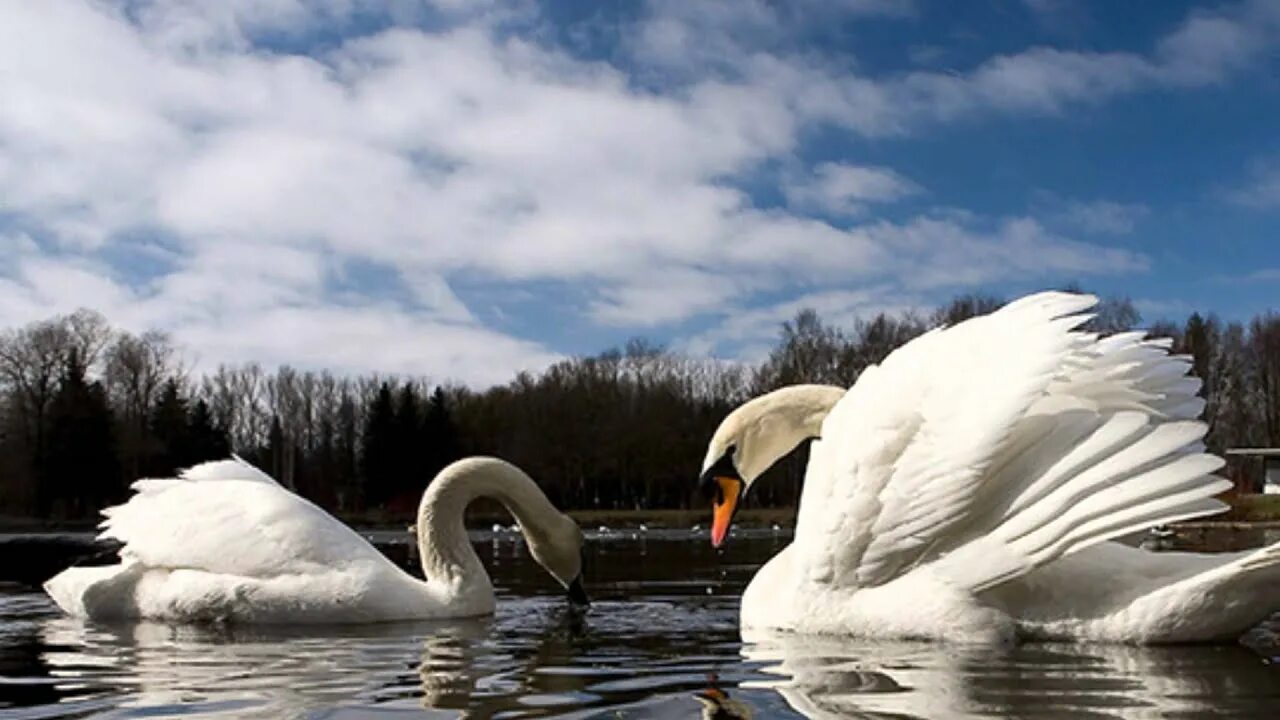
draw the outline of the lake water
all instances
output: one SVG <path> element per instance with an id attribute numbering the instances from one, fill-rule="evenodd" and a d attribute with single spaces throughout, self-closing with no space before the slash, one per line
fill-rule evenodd
<path id="1" fill-rule="evenodd" d="M 1280 717 L 1280 621 L 1249 635 L 1247 645 L 1147 648 L 1034 644 L 1002 648 L 795 638 L 741 638 L 737 626 L 738 597 L 756 568 L 790 539 L 770 530 L 740 532 L 721 556 L 710 549 L 706 534 L 680 530 L 589 532 L 588 587 L 595 603 L 586 614 L 575 613 L 513 534 L 474 533 L 473 539 L 493 578 L 500 600 L 496 616 L 484 620 L 305 629 L 171 627 L 157 624 L 99 625 L 64 618 L 43 594 L 17 585 L 0 585 L 0 718 L 216 716 L 234 718 L 406 718 L 413 717 L 730 718 L 1203 717 Z M 376 537 L 394 558 L 404 558 L 406 536 L 382 532 Z M 699 696 L 720 693 L 718 716 Z"/>

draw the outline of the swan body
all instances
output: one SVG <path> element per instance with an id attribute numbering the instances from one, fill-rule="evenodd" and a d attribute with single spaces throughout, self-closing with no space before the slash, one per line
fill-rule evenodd
<path id="1" fill-rule="evenodd" d="M 529 477 L 513 465 L 494 458 L 467 458 L 442 469 L 424 493 L 417 519 L 418 549 L 426 582 L 403 571 L 349 527 L 239 458 L 200 464 L 175 478 L 139 480 L 128 502 L 105 510 L 100 538 L 122 542 L 118 565 L 68 568 L 45 583 L 46 592 L 67 614 L 97 619 L 141 618 L 181 622 L 220 621 L 251 623 L 344 623 L 464 617 L 489 614 L 495 609 L 491 581 L 468 540 L 462 514 L 469 501 L 482 495 L 496 498 L 521 520 L 532 555 L 572 594 L 585 601 L 579 581 L 581 534 L 575 522 L 555 509 Z"/>
<path id="2" fill-rule="evenodd" d="M 865 370 L 851 389 L 798 385 L 755 398 L 731 413 L 715 432 L 704 465 L 704 482 L 718 495 L 712 542 L 723 542 L 738 499 L 761 473 L 806 438 L 812 442 L 793 543 L 760 568 L 742 597 L 742 627 L 879 637 L 957 640 L 1061 639 L 1133 643 L 1162 643 L 1234 639 L 1280 606 L 1264 588 L 1280 580 L 1280 545 L 1238 554 L 1151 553 L 1112 541 L 1122 535 L 1227 509 L 1213 497 L 1231 486 L 1213 474 L 1224 462 L 1204 452 L 1198 380 L 1187 376 L 1188 361 L 1167 354 L 1168 343 L 1129 333 L 1102 338 L 1078 330 L 1095 298 L 1065 293 L 1039 293 L 1011 303 L 997 312 L 924 334 Z"/>

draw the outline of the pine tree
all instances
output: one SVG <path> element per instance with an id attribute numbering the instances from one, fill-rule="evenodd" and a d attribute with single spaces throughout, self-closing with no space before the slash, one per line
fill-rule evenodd
<path id="1" fill-rule="evenodd" d="M 226 431 L 218 427 L 214 422 L 208 404 L 201 398 L 192 406 L 187 426 L 188 447 L 186 449 L 186 455 L 182 458 L 184 465 L 192 465 L 207 461 L 227 458 L 230 453 L 230 443 Z"/>
<path id="2" fill-rule="evenodd" d="M 339 508 L 361 508 L 365 501 L 359 480 L 361 471 L 358 450 L 360 440 L 358 414 L 355 403 L 349 395 L 344 395 L 338 409 L 337 434 L 335 441 L 335 453 L 336 471 L 334 480 L 337 503 Z"/>
<path id="3" fill-rule="evenodd" d="M 422 438 L 422 404 L 414 384 L 407 381 L 397 393 L 394 424 L 394 443 L 392 462 L 394 466 L 388 487 L 388 501 L 412 502 L 405 496 L 419 492 L 427 479 L 423 477 L 426 458 Z"/>
<path id="4" fill-rule="evenodd" d="M 76 348 L 68 352 L 57 390 L 50 403 L 43 469 L 38 503 L 41 514 L 46 516 L 55 506 L 60 506 L 64 515 L 75 517 L 87 516 L 108 501 L 114 501 L 121 495 L 112 415 L 105 390 L 99 382 L 86 382 L 86 369 Z"/>
<path id="5" fill-rule="evenodd" d="M 186 459 L 190 452 L 187 400 L 182 396 L 177 380 L 170 377 L 164 384 L 149 421 L 151 434 L 155 442 L 147 462 L 148 474 L 154 477 L 168 477 L 186 467 Z"/>
<path id="6" fill-rule="evenodd" d="M 422 432 L 427 446 L 426 461 L 423 470 L 426 477 L 432 477 L 450 463 L 459 458 L 461 454 L 458 429 L 451 414 L 445 394 L 441 387 L 436 387 L 429 399 L 422 424 Z"/>
<path id="7" fill-rule="evenodd" d="M 390 499 L 394 486 L 396 435 L 397 428 L 395 406 L 390 386 L 384 382 L 380 387 L 369 409 L 362 435 L 360 462 L 367 503 L 372 506 L 381 505 Z"/>

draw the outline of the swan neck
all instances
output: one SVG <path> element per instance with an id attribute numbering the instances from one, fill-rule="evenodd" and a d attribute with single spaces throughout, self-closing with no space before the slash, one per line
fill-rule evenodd
<path id="1" fill-rule="evenodd" d="M 796 385 L 782 388 L 750 400 L 731 415 L 717 432 L 718 438 L 714 440 L 706 462 L 714 463 L 716 458 L 709 457 L 732 445 L 740 444 L 739 453 L 735 460 L 738 469 L 749 484 L 807 439 L 819 437 L 825 419 L 835 405 L 846 393 L 845 388 L 822 385 Z"/>
<path id="2" fill-rule="evenodd" d="M 785 387 L 757 398 L 748 404 L 752 409 L 752 423 L 758 427 L 768 428 L 782 442 L 781 455 L 789 452 L 806 440 L 820 436 L 823 423 L 833 408 L 847 392 L 845 388 L 826 385 L 806 384 Z"/>
<path id="3" fill-rule="evenodd" d="M 844 387 L 825 385 L 808 384 L 785 387 L 763 397 L 772 399 L 771 410 L 779 413 L 790 420 L 797 445 L 805 439 L 819 436 L 825 419 L 835 405 L 848 392 Z"/>
<path id="4" fill-rule="evenodd" d="M 430 580 L 480 582 L 487 587 L 491 587 L 488 576 L 468 537 L 464 521 L 465 508 L 476 498 L 485 497 L 497 500 L 514 516 L 526 538 L 543 531 L 550 519 L 560 515 L 538 487 L 524 472 L 502 460 L 481 457 L 458 461 L 442 470 L 430 483 L 420 505 L 417 526 L 420 558 L 424 575 Z"/>

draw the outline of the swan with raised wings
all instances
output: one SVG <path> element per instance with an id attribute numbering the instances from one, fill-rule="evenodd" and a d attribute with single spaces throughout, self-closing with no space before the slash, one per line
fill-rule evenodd
<path id="1" fill-rule="evenodd" d="M 1280 606 L 1273 589 L 1280 580 L 1280 544 L 1240 554 L 1152 553 L 1111 541 L 1122 534 L 1226 510 L 1214 497 L 1231 486 L 1214 474 L 1224 461 L 1204 451 L 1198 379 L 1188 376 L 1188 360 L 1168 354 L 1169 342 L 1129 332 L 1102 338 L 1079 330 L 1096 298 L 1050 291 L 1027 296 L 991 314 L 925 333 L 865 370 L 851 388 L 793 385 L 751 400 L 733 411 L 716 430 L 704 462 L 702 483 L 715 498 L 712 543 L 723 543 L 739 500 L 757 477 L 800 443 L 813 438 L 793 542 L 758 571 L 743 596 L 740 621 L 744 627 L 882 637 L 957 640 L 1033 638 L 1145 643 L 1234 639 Z"/>
<path id="2" fill-rule="evenodd" d="M 239 458 L 202 464 L 185 471 L 178 478 L 139 480 L 128 502 L 105 510 L 100 539 L 121 542 L 118 565 L 68 568 L 45 583 L 45 590 L 67 614 L 98 619 L 142 618 L 169 621 L 226 621 L 252 623 L 344 623 L 465 617 L 493 613 L 495 603 L 491 581 L 470 543 L 462 520 L 465 507 L 476 497 L 490 497 L 502 502 L 517 519 L 533 556 L 567 591 L 575 604 L 588 602 L 580 581 L 582 534 L 574 520 L 558 511 L 529 477 L 515 466 L 496 458 L 476 457 L 453 462 L 436 476 L 422 496 L 416 527 L 424 582 L 401 570 L 355 531 Z"/>

